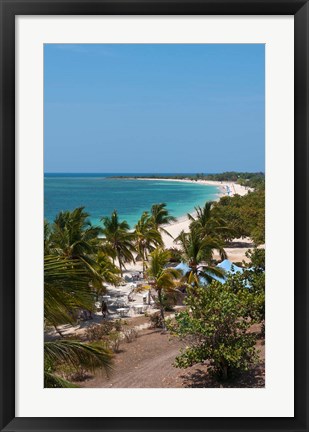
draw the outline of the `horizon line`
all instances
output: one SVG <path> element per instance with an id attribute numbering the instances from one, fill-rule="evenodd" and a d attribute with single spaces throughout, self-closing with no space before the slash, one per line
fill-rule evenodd
<path id="1" fill-rule="evenodd" d="M 153 171 L 147 172 L 109 172 L 87 171 L 47 171 L 43 173 L 46 174 L 177 174 L 188 174 L 193 175 L 202 174 L 206 175 L 230 173 L 260 173 L 265 174 L 265 171 L 260 170 L 254 171 L 248 171 L 244 170 L 240 171 L 230 170 L 232 171 L 225 171 L 203 172 L 157 172 Z"/>

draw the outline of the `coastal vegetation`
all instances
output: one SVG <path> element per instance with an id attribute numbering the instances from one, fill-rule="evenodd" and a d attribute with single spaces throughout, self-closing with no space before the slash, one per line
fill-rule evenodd
<path id="1" fill-rule="evenodd" d="M 230 241 L 234 238 L 248 237 L 253 240 L 256 246 L 265 243 L 265 190 L 261 187 L 243 196 L 236 195 L 232 197 L 228 196 L 222 197 L 218 202 L 214 204 L 213 211 L 213 216 L 218 219 L 224 220 L 228 229 L 221 231 L 221 235 L 226 241 Z"/>
<path id="2" fill-rule="evenodd" d="M 113 260 L 114 263 L 116 258 L 117 258 L 121 276 L 123 275 L 123 270 L 125 263 L 134 261 L 133 253 L 134 249 L 133 241 L 134 237 L 130 230 L 129 224 L 125 221 L 119 221 L 118 213 L 115 209 L 110 217 L 106 216 L 101 218 L 104 227 L 102 233 L 104 236 L 103 245 L 103 249 Z"/>
<path id="3" fill-rule="evenodd" d="M 203 236 L 200 229 L 191 227 L 190 232 L 187 233 L 183 231 L 180 234 L 175 240 L 179 246 L 183 261 L 187 263 L 189 269 L 185 274 L 186 283 L 197 287 L 200 283 L 200 277 L 204 278 L 209 283 L 212 281 L 214 276 L 221 277 L 223 276 L 223 272 L 214 265 L 213 260 L 213 251 L 216 249 L 220 251 L 225 260 L 226 256 L 225 251 L 221 248 L 221 244 L 217 243 L 216 239 L 207 236 Z"/>
<path id="4" fill-rule="evenodd" d="M 155 224 L 152 218 L 148 213 L 149 212 L 144 212 L 135 227 L 134 235 L 135 239 L 135 246 L 137 254 L 137 259 L 142 260 L 143 266 L 143 273 L 146 268 L 146 263 L 148 260 L 148 256 L 156 247 L 163 246 L 163 241 L 161 235 L 159 231 L 159 225 Z"/>
<path id="5" fill-rule="evenodd" d="M 228 182 L 232 182 L 240 184 L 240 185 L 252 188 L 257 188 L 264 187 L 265 181 L 265 174 L 262 172 L 251 173 L 247 172 L 239 172 L 231 171 L 233 172 L 228 172 L 208 174 L 204 173 L 188 174 L 148 174 L 143 176 L 139 175 L 133 176 L 129 176 L 123 175 L 110 177 L 113 178 L 128 178 L 137 179 L 141 178 L 158 179 L 166 179 L 199 181 L 202 180 L 209 181 Z"/>
<path id="6" fill-rule="evenodd" d="M 73 325 L 77 317 L 73 314 L 80 308 L 84 308 L 88 310 L 92 310 L 93 306 L 92 296 L 88 287 L 89 279 L 89 271 L 87 265 L 83 265 L 81 261 L 69 259 L 60 255 L 46 255 L 44 259 L 44 319 L 45 327 L 52 325 L 58 332 L 62 336 L 61 332 L 57 328 L 58 325 L 70 323 Z M 63 365 L 70 366 L 76 370 L 83 368 L 89 371 L 93 371 L 98 368 L 103 369 L 108 372 L 111 366 L 111 353 L 106 345 L 96 345 L 75 340 L 61 338 L 60 340 L 44 341 L 44 387 L 74 387 L 76 386 L 67 380 L 62 378 L 57 371 Z"/>
<path id="7" fill-rule="evenodd" d="M 199 362 L 209 361 L 209 371 L 220 380 L 225 380 L 249 369 L 258 359 L 255 347 L 257 335 L 250 330 L 254 324 L 262 324 L 262 330 L 265 320 L 265 252 L 262 248 L 250 252 L 251 261 L 241 274 L 228 275 L 224 284 L 217 281 L 202 287 L 189 287 L 185 302 L 187 309 L 177 314 L 173 323 L 168 326 L 171 332 L 186 342 L 186 347 L 175 360 L 176 367 L 185 368 Z"/>
<path id="8" fill-rule="evenodd" d="M 247 319 L 248 290 L 244 289 L 235 293 L 231 288 L 232 282 L 228 280 L 225 284 L 214 282 L 207 286 L 188 290 L 188 296 L 186 300 L 187 310 L 176 315 L 174 324 L 170 326 L 171 332 L 181 338 L 188 341 L 188 345 L 175 360 L 175 366 L 185 368 L 199 362 L 209 361 L 209 369 L 218 379 L 227 380 L 234 373 L 248 370 L 257 359 L 257 354 L 255 350 L 256 335 L 248 332 L 254 321 Z"/>
<path id="9" fill-rule="evenodd" d="M 170 236 L 170 234 L 167 229 L 164 228 L 164 225 L 167 225 L 177 221 L 177 219 L 171 215 L 170 216 L 169 212 L 166 207 L 166 203 L 161 203 L 159 204 L 154 204 L 151 208 L 151 220 L 153 224 L 155 229 L 161 233 L 164 233 Z"/>
<path id="10" fill-rule="evenodd" d="M 189 220 L 191 221 L 190 226 L 191 229 L 199 229 L 203 237 L 208 236 L 215 238 L 222 239 L 226 238 L 233 237 L 235 233 L 233 231 L 227 221 L 218 215 L 214 214 L 213 208 L 215 203 L 211 201 L 207 201 L 202 209 L 201 206 L 195 207 L 196 216 L 189 214 L 188 215 Z"/>
<path id="11" fill-rule="evenodd" d="M 150 260 L 147 272 L 149 279 L 149 290 L 155 290 L 156 294 L 156 299 L 159 305 L 162 324 L 163 329 L 166 330 L 164 311 L 164 298 L 170 295 L 177 295 L 179 283 L 176 283 L 180 280 L 181 272 L 172 267 L 167 267 L 170 257 L 169 251 L 160 248 L 156 248 L 150 255 Z"/>
<path id="12" fill-rule="evenodd" d="M 44 222 L 44 315 L 45 329 L 54 328 L 58 336 L 47 340 L 44 347 L 45 387 L 66 387 L 75 386 L 69 375 L 61 372 L 67 367 L 72 371 L 81 369 L 92 373 L 96 370 L 111 371 L 114 356 L 122 340 L 134 340 L 136 332 L 134 328 L 126 330 L 114 320 L 109 329 L 103 316 L 100 326 L 94 325 L 88 328 L 83 339 L 76 335 L 68 337 L 63 334 L 62 327 L 67 324 L 74 325 L 79 322 L 81 312 L 91 319 L 97 309 L 96 302 L 106 294 L 107 286 L 117 286 L 123 283 L 127 265 L 141 262 L 144 282 L 135 288 L 135 292 L 149 292 L 149 298 L 157 308 L 162 328 L 186 344 L 186 348 L 176 357 L 175 366 L 183 368 L 198 363 L 209 362 L 209 371 L 220 380 L 226 380 L 251 368 L 257 362 L 256 334 L 251 331 L 253 325 L 258 324 L 263 334 L 265 326 L 265 250 L 256 248 L 247 254 L 247 264 L 243 263 L 242 273 L 226 274 L 224 270 L 217 266 L 219 256 L 221 262 L 227 258 L 226 249 L 235 238 L 251 237 L 256 247 L 265 242 L 265 193 L 262 173 L 250 174 L 224 173 L 224 179 L 235 179 L 252 189 L 246 195 L 225 196 L 216 202 L 206 202 L 204 206 L 197 206 L 194 213 L 188 215 L 188 229 L 182 231 L 174 240 L 172 248 L 165 248 L 163 235 L 171 236 L 168 226 L 177 221 L 169 212 L 165 203 L 154 204 L 149 210 L 145 210 L 134 227 L 120 218 L 116 209 L 109 215 L 102 216 L 100 226 L 93 226 L 85 209 L 80 207 L 70 211 L 62 211 L 55 218 L 53 223 Z M 180 300 L 182 308 L 167 325 L 165 314 L 168 306 Z M 184 272 L 175 267 L 179 264 L 186 266 Z"/>

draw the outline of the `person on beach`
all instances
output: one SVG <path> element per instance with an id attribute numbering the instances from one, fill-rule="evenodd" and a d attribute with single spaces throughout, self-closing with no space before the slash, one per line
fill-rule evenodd
<path id="1" fill-rule="evenodd" d="M 107 305 L 103 299 L 102 304 L 102 308 L 101 306 L 102 312 L 103 319 L 104 317 L 105 319 L 108 313 L 108 310 Z"/>

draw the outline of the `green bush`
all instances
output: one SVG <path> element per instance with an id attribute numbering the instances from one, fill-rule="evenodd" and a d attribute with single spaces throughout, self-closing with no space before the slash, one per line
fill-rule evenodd
<path id="1" fill-rule="evenodd" d="M 168 326 L 172 333 L 188 343 L 187 347 L 176 357 L 175 366 L 185 368 L 204 361 L 209 360 L 209 371 L 219 379 L 225 380 L 230 377 L 236 372 L 247 371 L 257 360 L 257 354 L 255 349 L 256 335 L 247 332 L 253 321 L 248 316 L 248 300 L 251 295 L 247 288 L 234 292 L 231 288 L 230 283 L 222 284 L 218 282 L 214 282 L 206 287 L 190 290 L 186 301 L 188 309 L 177 314 L 174 321 Z"/>
<path id="2" fill-rule="evenodd" d="M 250 237 L 257 246 L 265 242 L 265 191 L 262 189 L 258 189 L 243 196 L 236 195 L 234 196 L 225 196 L 221 198 L 219 202 L 215 203 L 213 210 L 213 217 L 224 219 L 236 238 L 245 237 Z M 231 241 L 230 235 L 224 236 L 222 237 L 227 241 Z"/>
<path id="3" fill-rule="evenodd" d="M 121 339 L 121 335 L 119 332 L 115 331 L 114 331 L 109 334 L 107 341 L 110 348 L 111 349 L 116 353 L 119 352 L 120 345 Z"/>

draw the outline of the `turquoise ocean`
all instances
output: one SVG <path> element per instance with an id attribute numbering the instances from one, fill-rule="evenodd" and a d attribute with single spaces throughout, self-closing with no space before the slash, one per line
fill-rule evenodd
<path id="1" fill-rule="evenodd" d="M 61 210 L 72 210 L 77 207 L 84 206 L 90 217 L 91 222 L 96 225 L 101 225 L 100 220 L 101 216 L 110 216 L 113 210 L 117 209 L 120 219 L 126 219 L 132 229 L 144 211 L 150 210 L 152 204 L 164 202 L 172 215 L 179 218 L 193 211 L 195 206 L 202 205 L 207 201 L 214 200 L 218 197 L 219 191 L 218 187 L 191 183 L 157 180 L 141 180 L 121 178 L 112 178 L 116 176 L 139 176 L 147 177 L 147 174 L 140 173 L 106 174 L 58 174 L 46 173 L 44 177 L 44 207 L 45 217 L 50 223 Z M 173 174 L 160 174 L 162 177 Z"/>

